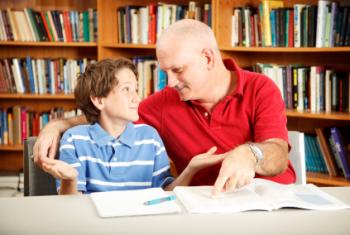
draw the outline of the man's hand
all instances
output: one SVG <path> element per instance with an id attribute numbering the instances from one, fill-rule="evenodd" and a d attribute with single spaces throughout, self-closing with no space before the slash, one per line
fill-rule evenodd
<path id="1" fill-rule="evenodd" d="M 239 188 L 250 183 L 253 179 L 255 175 L 256 160 L 252 154 L 247 146 L 242 145 L 233 150 L 228 152 L 224 154 L 225 156 L 218 176 L 213 189 L 212 195 L 213 197 L 217 196 L 220 192 L 225 191 L 232 191 L 237 188 Z"/>
<path id="2" fill-rule="evenodd" d="M 222 154 L 218 155 L 214 155 L 217 149 L 215 146 L 211 148 L 206 152 L 202 154 L 197 155 L 192 158 L 188 166 L 188 167 L 191 171 L 196 172 L 200 170 L 209 166 L 217 164 L 223 161 L 223 160 L 226 156 Z"/>
<path id="3" fill-rule="evenodd" d="M 60 135 L 68 129 L 74 126 L 87 123 L 85 116 L 81 115 L 81 116 L 63 119 L 58 119 L 50 121 L 41 131 L 33 148 L 34 162 L 40 167 L 42 167 L 42 163 L 50 159 L 54 159 L 57 153 L 58 148 L 60 139 Z"/>
<path id="4" fill-rule="evenodd" d="M 49 123 L 40 133 L 33 147 L 33 151 L 34 161 L 36 164 L 42 168 L 44 166 L 42 166 L 44 162 L 48 162 L 49 159 L 54 159 L 57 153 L 57 150 L 59 145 L 60 137 L 60 133 L 58 129 L 53 126 L 49 126 Z"/>
<path id="5" fill-rule="evenodd" d="M 57 179 L 64 180 L 74 180 L 77 178 L 78 174 L 77 170 L 73 167 L 67 163 L 63 161 L 59 160 L 52 159 L 48 159 L 44 162 L 42 162 L 42 169 L 53 176 Z"/>

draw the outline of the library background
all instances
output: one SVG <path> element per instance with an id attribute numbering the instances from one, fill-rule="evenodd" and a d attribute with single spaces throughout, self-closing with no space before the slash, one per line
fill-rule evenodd
<path id="1" fill-rule="evenodd" d="M 228 0 L 196 1 L 176 0 L 158 1 L 130 0 L 35 0 L 31 1 L 15 0 L 0 2 L 0 188 L 19 190 L 23 189 L 23 140 L 30 136 L 36 136 L 44 125 L 52 118 L 78 115 L 72 93 L 77 73 L 83 72 L 87 63 L 102 59 L 123 56 L 132 59 L 136 64 L 140 75 L 139 94 L 142 98 L 165 87 L 166 77 L 158 67 L 155 57 L 155 42 L 162 31 L 169 25 L 178 19 L 191 18 L 202 21 L 212 27 L 218 41 L 219 48 L 224 58 L 233 57 L 241 67 L 266 74 L 277 83 L 285 102 L 289 131 L 298 131 L 305 144 L 305 152 L 307 172 L 307 182 L 325 186 L 350 186 L 350 96 L 350 0 L 333 1 L 301 0 L 280 1 L 256 0 Z"/>

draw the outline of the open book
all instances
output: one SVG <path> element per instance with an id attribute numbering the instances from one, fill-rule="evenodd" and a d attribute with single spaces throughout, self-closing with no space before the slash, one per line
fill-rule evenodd
<path id="1" fill-rule="evenodd" d="M 97 210 L 98 214 L 102 217 L 125 216 L 147 215 L 156 214 L 177 213 L 182 211 L 175 201 L 167 201 L 160 203 L 152 205 L 145 205 L 145 201 L 153 200 L 159 198 L 167 197 L 169 195 L 161 188 L 151 188 L 147 189 L 137 190 L 117 191 L 101 192 L 91 193 L 90 196 Z"/>
<path id="2" fill-rule="evenodd" d="M 254 210 L 264 210 L 269 211 L 287 207 L 318 210 L 333 210 L 350 208 L 349 206 L 330 195 L 322 191 L 312 184 L 302 185 L 283 185 L 271 181 L 260 179 L 254 179 L 252 183 L 233 192 L 227 193 L 222 193 L 215 199 L 211 198 L 212 186 L 197 186 L 193 187 L 179 186 L 174 189 L 175 194 L 182 203 L 188 212 L 193 213 L 227 213 Z"/>

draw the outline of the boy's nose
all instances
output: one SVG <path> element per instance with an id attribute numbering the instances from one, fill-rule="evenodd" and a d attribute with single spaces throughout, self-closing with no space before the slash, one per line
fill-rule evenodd
<path id="1" fill-rule="evenodd" d="M 141 100 L 137 92 L 135 92 L 133 96 L 133 100 L 132 98 L 133 102 L 138 103 L 142 102 L 141 101 Z"/>

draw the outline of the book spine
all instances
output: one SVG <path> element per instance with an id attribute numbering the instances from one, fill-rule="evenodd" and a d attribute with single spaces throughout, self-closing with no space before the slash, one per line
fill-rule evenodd
<path id="1" fill-rule="evenodd" d="M 342 138 L 342 136 L 338 128 L 336 127 L 332 128 L 331 127 L 331 132 L 332 138 L 334 141 L 337 153 L 338 153 L 341 161 L 342 167 L 344 171 L 344 175 L 346 178 L 350 178 L 350 167 L 348 159 L 348 155 L 345 148 L 344 149 L 344 144 Z"/>

